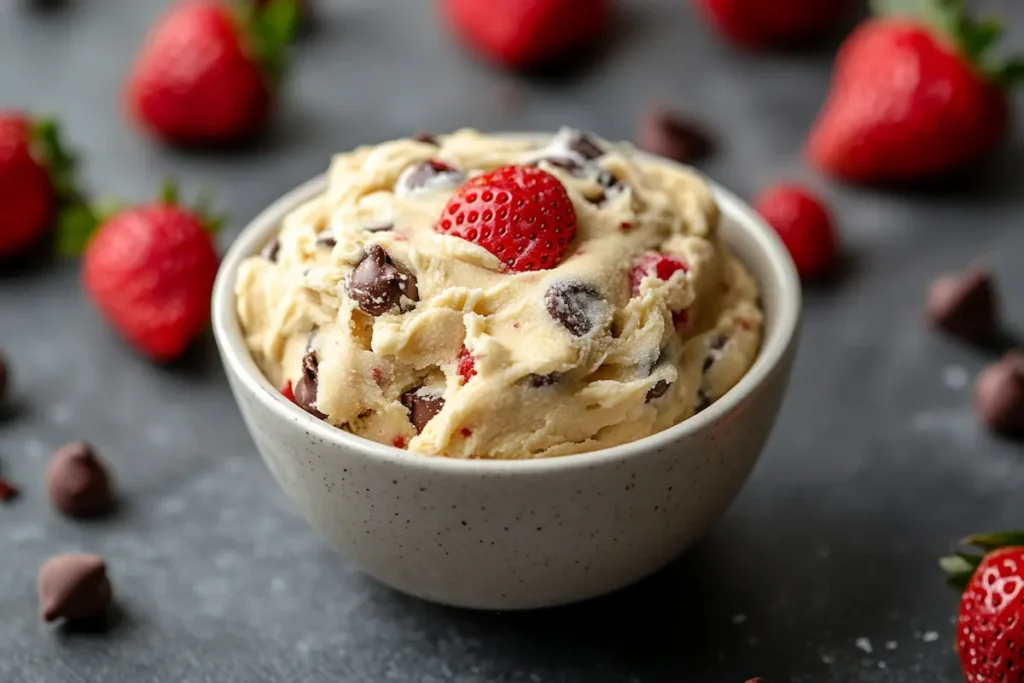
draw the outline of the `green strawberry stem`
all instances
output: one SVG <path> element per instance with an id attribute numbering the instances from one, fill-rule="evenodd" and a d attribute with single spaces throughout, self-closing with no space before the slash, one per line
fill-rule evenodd
<path id="1" fill-rule="evenodd" d="M 91 239 L 98 229 L 112 217 L 128 209 L 131 205 L 125 201 L 108 199 L 96 204 L 91 205 L 81 201 L 62 212 L 58 221 L 57 234 L 57 250 L 60 255 L 70 257 L 79 256 L 86 250 Z M 182 205 L 180 201 L 180 192 L 178 184 L 172 180 L 165 180 L 159 188 L 155 203 L 170 206 L 182 206 L 199 218 L 207 232 L 212 236 L 216 235 L 225 223 L 226 215 L 212 211 L 212 194 L 207 187 L 200 190 L 196 200 L 191 206 Z"/>
<path id="2" fill-rule="evenodd" d="M 1018 55 L 1000 60 L 991 55 L 992 50 L 1002 37 L 1004 32 L 1003 22 L 996 18 L 975 19 L 968 14 L 963 0 L 871 0 L 873 13 L 879 16 L 894 16 L 915 19 L 929 26 L 937 33 L 953 44 L 957 50 L 996 85 L 1007 89 L 1024 81 L 1024 55 Z"/>
<path id="3" fill-rule="evenodd" d="M 299 27 L 301 13 L 300 0 L 271 0 L 265 3 L 248 0 L 239 5 L 237 15 L 247 37 L 254 57 L 259 62 L 272 86 L 276 87 L 282 79 L 288 60 L 288 51 L 295 38 Z"/>
<path id="4" fill-rule="evenodd" d="M 973 546 L 983 551 L 982 553 L 955 551 L 952 555 L 939 559 L 939 565 L 947 576 L 947 584 L 961 594 L 964 591 L 986 554 L 1003 548 L 1014 547 L 1024 547 L 1024 531 L 1008 531 L 988 534 L 977 534 L 962 540 L 961 544 L 967 546 Z"/>

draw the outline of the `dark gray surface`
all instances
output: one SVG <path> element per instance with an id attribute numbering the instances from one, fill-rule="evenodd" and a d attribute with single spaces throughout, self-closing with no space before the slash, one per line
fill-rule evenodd
<path id="1" fill-rule="evenodd" d="M 760 674 L 791 683 L 950 682 L 961 680 L 950 644 L 956 601 L 943 587 L 934 559 L 966 532 L 1024 525 L 1022 446 L 990 438 L 972 420 L 964 378 L 972 379 L 987 357 L 939 338 L 920 323 L 922 289 L 934 274 L 980 256 L 998 268 L 1012 319 L 1024 326 L 1024 218 L 1022 142 L 962 187 L 892 195 L 834 187 L 802 167 L 797 149 L 825 90 L 831 53 L 779 57 L 739 55 L 706 35 L 679 0 L 624 1 L 621 29 L 606 52 L 570 77 L 527 80 L 491 71 L 449 44 L 435 23 L 427 0 L 322 0 L 321 22 L 301 48 L 280 116 L 266 143 L 240 154 L 165 152 L 127 131 L 118 107 L 118 87 L 142 32 L 165 3 L 158 0 L 73 0 L 61 10 L 32 14 L 21 1 L 0 3 L 0 105 L 56 112 L 87 159 L 84 171 L 94 189 L 132 198 L 146 198 L 164 175 L 179 175 L 190 189 L 213 183 L 234 217 L 223 242 L 274 197 L 325 168 L 330 152 L 427 128 L 552 129 L 566 122 L 615 138 L 628 138 L 641 103 L 658 96 L 683 106 L 727 135 L 723 151 L 706 170 L 746 196 L 780 175 L 806 179 L 833 198 L 852 258 L 850 270 L 835 286 L 808 291 L 802 350 L 787 405 L 764 459 L 739 501 L 708 538 L 671 569 L 634 589 L 580 607 L 530 614 L 477 614 L 439 608 L 397 595 L 354 572 L 314 536 L 270 479 L 238 417 L 209 338 L 177 368 L 154 368 L 123 347 L 87 307 L 78 289 L 74 264 L 49 264 L 0 277 L 0 346 L 13 360 L 17 403 L 0 425 L 0 466 L 26 489 L 19 503 L 0 508 L 0 683 L 57 683 L 413 681 L 599 683 L 652 681 L 732 683 Z M 36 618 L 34 572 L 49 554 L 80 548 L 108 556 L 123 615 L 110 634 L 77 634 L 46 627 Z M 53 447 L 77 437 L 93 440 L 115 466 L 126 505 L 113 519 L 84 524 L 61 520 L 47 507 L 40 485 L 45 462 Z M 1017 5 L 1015 43 L 1024 45 L 1024 11 Z M 860 637 L 870 638 L 874 655 L 854 647 Z"/>

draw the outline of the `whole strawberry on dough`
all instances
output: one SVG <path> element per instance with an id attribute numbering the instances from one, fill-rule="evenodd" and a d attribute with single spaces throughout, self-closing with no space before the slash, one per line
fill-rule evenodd
<path id="1" fill-rule="evenodd" d="M 1024 78 L 1024 61 L 1018 59 L 1000 63 L 989 56 L 1002 31 L 995 21 L 974 21 L 965 14 L 962 0 L 880 0 L 875 3 L 875 17 L 861 24 L 842 46 L 837 57 L 830 94 L 810 136 L 806 152 L 811 163 L 826 172 L 846 180 L 869 183 L 911 182 L 951 172 L 982 157 L 1006 139 L 1010 122 L 1007 89 Z"/>
<path id="2" fill-rule="evenodd" d="M 594 41 L 606 27 L 610 13 L 610 0 L 440 0 L 440 8 L 443 19 L 456 34 L 479 53 L 497 64 L 512 68 L 526 68 L 540 66 L 561 57 L 571 56 L 572 51 L 584 48 Z"/>
<path id="3" fill-rule="evenodd" d="M 186 0 L 174 4 L 150 32 L 134 64 L 125 86 L 125 103 L 129 116 L 143 129 L 166 143 L 184 145 L 213 145 L 231 143 L 251 136 L 263 126 L 270 113 L 273 93 L 282 75 L 289 46 L 295 35 L 300 10 L 298 0 L 271 0 L 242 7 L 230 5 L 226 0 Z"/>
<path id="4" fill-rule="evenodd" d="M 63 212 L 79 201 L 74 179 L 75 159 L 61 145 L 58 128 L 54 122 L 46 119 L 33 119 L 25 112 L 0 112 L 0 261 L 12 258 L 41 240 L 49 226 L 62 217 Z"/>
<path id="5" fill-rule="evenodd" d="M 695 0 L 697 6 L 719 32 L 736 44 L 753 49 L 793 47 L 820 38 L 833 28 L 849 7 L 849 0 Z"/>
<path id="6" fill-rule="evenodd" d="M 1024 530 L 992 534 L 975 535 L 966 539 L 963 544 L 978 547 L 981 552 L 959 552 L 940 561 L 951 586 L 962 593 L 959 611 L 956 644 L 966 683 L 998 683 L 1024 680 L 1024 657 L 1020 656 L 1024 643 Z"/>
<path id="7" fill-rule="evenodd" d="M 83 259 L 82 280 L 86 293 L 97 309 L 124 338 L 147 357 L 160 362 L 170 361 L 181 355 L 195 338 L 207 329 L 210 318 L 212 289 L 219 263 L 212 235 L 219 226 L 219 221 L 178 203 L 175 188 L 167 187 L 159 201 L 118 211 L 102 222 L 90 237 Z"/>

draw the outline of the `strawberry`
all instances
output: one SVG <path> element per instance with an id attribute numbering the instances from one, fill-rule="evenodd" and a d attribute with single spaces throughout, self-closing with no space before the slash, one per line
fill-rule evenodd
<path id="1" fill-rule="evenodd" d="M 819 38 L 836 24 L 849 6 L 849 0 L 695 0 L 698 7 L 713 25 L 726 37 L 738 45 L 749 48 L 789 47 Z"/>
<path id="2" fill-rule="evenodd" d="M 0 259 L 11 257 L 39 241 L 52 221 L 72 214 L 79 201 L 74 179 L 75 158 L 62 148 L 56 123 L 48 120 L 34 120 L 25 114 L 16 112 L 0 112 Z"/>
<path id="3" fill-rule="evenodd" d="M 822 201 L 812 193 L 794 184 L 781 184 L 769 188 L 761 193 L 754 202 L 754 208 L 778 234 L 789 252 L 802 279 L 812 279 L 823 275 L 836 259 L 838 250 L 836 232 L 832 217 Z"/>
<path id="4" fill-rule="evenodd" d="M 1005 139 L 1009 124 L 1007 87 L 1024 77 L 1024 60 L 1016 59 L 998 66 L 988 55 L 1001 33 L 999 24 L 991 21 L 976 22 L 965 15 L 962 0 L 889 0 L 877 3 L 877 16 L 860 25 L 841 47 L 835 67 L 831 92 L 810 136 L 807 148 L 808 159 L 822 170 L 850 181 L 877 183 L 914 181 L 946 173 L 980 158 Z"/>
<path id="5" fill-rule="evenodd" d="M 201 213 L 178 205 L 174 187 L 166 188 L 160 201 L 121 210 L 100 224 L 85 251 L 82 274 L 85 291 L 100 312 L 122 336 L 149 358 L 163 362 L 172 360 L 182 354 L 188 345 L 206 329 L 210 319 L 210 298 L 219 261 L 210 232 L 219 225 L 219 220 L 207 219 Z"/>
<path id="6" fill-rule="evenodd" d="M 1024 530 L 994 534 L 976 535 L 964 540 L 964 544 L 978 547 L 982 553 L 960 551 L 939 561 L 951 586 L 962 593 L 959 611 L 957 645 L 966 683 L 992 683 L 1024 680 L 1024 657 L 1020 656 L 1024 640 Z"/>
<path id="7" fill-rule="evenodd" d="M 633 296 L 639 294 L 641 282 L 647 277 L 653 276 L 659 280 L 668 281 L 675 272 L 688 272 L 688 266 L 675 256 L 656 253 L 650 253 L 644 255 L 629 273 Z"/>
<path id="8" fill-rule="evenodd" d="M 274 0 L 264 6 L 251 5 L 247 11 L 234 11 L 224 2 L 216 0 L 186 0 L 173 5 L 149 34 L 129 76 L 125 91 L 128 114 L 144 129 L 167 143 L 187 145 L 210 145 L 234 142 L 252 136 L 265 122 L 271 109 L 271 94 L 282 74 L 287 48 L 295 35 L 298 13 L 297 0 Z"/>
<path id="9" fill-rule="evenodd" d="M 441 0 L 441 11 L 444 19 L 455 33 L 481 54 L 500 65 L 513 68 L 526 68 L 538 66 L 585 47 L 599 36 L 607 24 L 610 12 L 610 0 Z"/>
<path id="10" fill-rule="evenodd" d="M 535 167 L 523 166 L 507 166 L 474 178 L 454 192 L 435 227 L 437 232 L 456 236 L 477 244 L 496 256 L 511 271 L 518 272 L 551 269 L 559 264 L 576 233 L 577 219 L 575 208 L 562 183 L 554 176 Z"/>
<path id="11" fill-rule="evenodd" d="M 475 358 L 471 352 L 464 346 L 460 350 L 458 357 L 458 372 L 464 384 L 469 382 L 471 378 L 477 374 L 475 367 Z"/>

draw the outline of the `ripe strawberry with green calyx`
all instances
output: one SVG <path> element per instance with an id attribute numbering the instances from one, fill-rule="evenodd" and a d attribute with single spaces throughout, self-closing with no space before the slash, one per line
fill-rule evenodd
<path id="1" fill-rule="evenodd" d="M 940 565 L 947 575 L 950 586 L 962 593 L 958 617 L 957 649 L 967 683 L 992 683 L 1024 680 L 1024 656 L 1020 653 L 1024 645 L 1024 530 L 971 536 L 963 541 L 963 545 L 976 547 L 980 552 L 959 551 L 940 560 Z"/>
<path id="2" fill-rule="evenodd" d="M 251 136 L 262 127 L 270 113 L 273 95 L 283 75 L 289 47 L 295 37 L 299 16 L 299 0 L 273 0 L 263 3 L 242 2 L 233 4 L 217 0 L 185 0 L 174 5 L 158 22 L 147 37 L 126 84 L 126 105 L 130 116 L 145 130 L 168 143 L 184 145 L 212 145 L 232 143 Z"/>
<path id="3" fill-rule="evenodd" d="M 997 20 L 974 20 L 965 13 L 963 0 L 875 0 L 875 17 L 861 24 L 843 44 L 836 61 L 831 92 L 810 136 L 806 152 L 811 162 L 828 173 L 852 181 L 874 183 L 915 181 L 949 172 L 981 158 L 1006 138 L 1010 120 L 1007 90 L 1024 80 L 1024 58 L 999 61 L 991 54 L 1003 31 Z"/>
<path id="4" fill-rule="evenodd" d="M 98 310 L 122 336 L 147 357 L 160 362 L 170 361 L 181 355 L 193 340 L 203 333 L 209 324 L 211 295 L 219 261 L 213 238 L 222 221 L 210 215 L 203 201 L 191 208 L 179 204 L 175 186 L 166 185 L 159 200 L 146 204 L 119 209 L 104 219 L 95 214 L 91 231 L 84 221 L 75 226 L 76 232 L 62 236 L 65 247 L 79 246 L 84 248 L 82 279 L 85 292 Z"/>
<path id="5" fill-rule="evenodd" d="M 41 240 L 47 229 L 55 220 L 60 221 L 82 204 L 75 177 L 76 158 L 62 144 L 58 126 L 55 121 L 43 118 L 35 119 L 22 112 L 0 112 L 0 259 L 11 258 Z"/>

